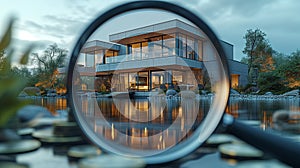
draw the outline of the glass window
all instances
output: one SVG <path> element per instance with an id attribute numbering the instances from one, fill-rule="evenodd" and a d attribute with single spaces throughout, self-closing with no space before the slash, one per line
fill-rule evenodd
<path id="1" fill-rule="evenodd" d="M 187 49 L 186 48 L 187 44 L 186 40 L 186 36 L 182 34 L 179 34 L 178 38 L 179 42 L 178 40 L 179 44 L 179 47 L 178 45 L 179 49 L 179 56 L 187 58 L 186 57 L 186 53 Z"/>
<path id="2" fill-rule="evenodd" d="M 114 56 L 114 51 L 110 50 L 106 50 L 105 55 L 106 57 L 110 57 Z"/>
<path id="3" fill-rule="evenodd" d="M 139 91 L 148 91 L 148 72 L 139 72 L 137 77 L 136 81 L 138 88 Z"/>
<path id="4" fill-rule="evenodd" d="M 150 89 L 160 88 L 163 83 L 164 85 L 164 78 L 165 72 L 163 71 L 154 71 L 156 72 L 151 72 L 151 79 L 152 81 L 151 86 L 152 88 Z"/>
<path id="5" fill-rule="evenodd" d="M 86 54 L 85 63 L 86 63 L 85 66 L 88 67 L 94 67 L 95 63 L 94 60 L 95 62 L 94 57 L 94 53 L 88 53 Z"/>
<path id="6" fill-rule="evenodd" d="M 80 53 L 79 58 L 77 60 L 77 65 L 80 66 L 84 66 L 85 64 L 85 57 L 86 53 Z"/>
<path id="7" fill-rule="evenodd" d="M 104 55 L 104 51 L 102 50 L 96 50 L 95 53 L 95 64 L 103 64 L 104 63 L 103 59 Z"/>
<path id="8" fill-rule="evenodd" d="M 203 41 L 199 40 L 198 41 L 198 46 L 197 44 L 198 48 L 196 49 L 197 53 L 197 56 L 199 61 L 203 61 Z"/>
<path id="9" fill-rule="evenodd" d="M 195 59 L 195 41 L 194 43 L 195 40 L 190 37 L 187 37 L 187 58 L 191 59 Z"/>
<path id="10" fill-rule="evenodd" d="M 175 55 L 175 34 L 170 34 L 168 35 L 164 35 L 163 38 L 163 56 L 168 56 Z"/>
<path id="11" fill-rule="evenodd" d="M 172 83 L 175 85 L 178 85 L 183 83 L 183 72 L 177 71 L 173 71 L 172 79 Z"/>
<path id="12" fill-rule="evenodd" d="M 146 59 L 149 58 L 148 42 L 142 42 L 142 59 Z"/>
<path id="13" fill-rule="evenodd" d="M 128 91 L 129 86 L 128 83 L 128 73 L 121 73 L 119 77 L 120 81 L 119 79 L 120 83 L 118 83 L 119 88 L 117 89 L 120 89 L 116 91 Z"/>
<path id="14" fill-rule="evenodd" d="M 141 59 L 141 43 L 136 43 L 131 45 L 132 47 L 132 54 L 133 60 L 136 60 Z"/>
<path id="15" fill-rule="evenodd" d="M 135 73 L 129 73 L 129 89 L 132 90 L 137 90 L 136 79 L 137 74 Z"/>
<path id="16" fill-rule="evenodd" d="M 154 58 L 157 57 L 161 57 L 162 55 L 162 36 L 160 36 L 156 37 L 150 38 L 150 40 L 148 44 L 149 44 L 149 53 L 150 57 Z"/>
<path id="17" fill-rule="evenodd" d="M 132 48 L 131 44 L 128 44 L 127 47 L 127 54 L 131 54 L 132 52 Z"/>

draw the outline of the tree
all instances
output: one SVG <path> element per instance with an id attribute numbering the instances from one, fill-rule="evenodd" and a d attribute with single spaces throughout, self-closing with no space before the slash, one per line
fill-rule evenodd
<path id="1" fill-rule="evenodd" d="M 58 68 L 64 66 L 66 55 L 67 57 L 67 50 L 58 47 L 57 44 L 52 44 L 46 49 L 42 55 L 40 55 L 37 53 L 33 53 L 33 58 L 32 60 L 33 64 L 37 65 L 35 72 L 36 77 L 39 79 L 37 84 L 35 85 L 40 87 L 43 89 L 54 89 L 57 85 L 61 85 L 58 81 Z"/>
<path id="2" fill-rule="evenodd" d="M 254 83 L 258 82 L 256 80 L 258 76 L 258 73 L 263 72 L 269 72 L 273 70 L 274 70 L 274 62 L 272 57 L 273 51 L 273 50 L 270 44 L 266 38 L 266 34 L 262 31 L 259 29 L 254 29 L 256 30 L 249 29 L 243 38 L 246 40 L 245 46 L 243 52 L 243 53 L 247 55 L 247 58 L 242 61 L 248 63 L 248 69 L 249 83 Z"/>
<path id="3" fill-rule="evenodd" d="M 296 50 L 298 51 L 292 53 L 291 55 L 287 57 L 287 61 L 283 63 L 283 64 L 278 67 L 278 73 L 279 73 L 284 76 L 287 82 L 288 82 L 288 86 L 291 88 L 295 88 L 300 87 L 300 50 Z"/>
<path id="4" fill-rule="evenodd" d="M 274 72 L 263 72 L 259 74 L 258 80 L 258 84 L 260 88 L 260 93 L 265 93 L 269 91 L 275 94 L 281 94 L 289 90 L 286 86 L 284 82 L 283 78 Z"/>
<path id="5" fill-rule="evenodd" d="M 248 65 L 249 64 L 248 59 L 247 57 L 243 57 L 240 62 Z"/>

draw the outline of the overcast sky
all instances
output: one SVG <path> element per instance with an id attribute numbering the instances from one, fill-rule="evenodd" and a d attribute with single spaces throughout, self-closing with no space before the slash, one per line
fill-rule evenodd
<path id="1" fill-rule="evenodd" d="M 248 29 L 253 29 L 258 28 L 265 32 L 274 50 L 285 54 L 289 54 L 300 48 L 300 1 L 298 0 L 209 0 L 170 0 L 196 12 L 212 27 L 220 39 L 228 42 L 234 45 L 234 59 L 239 60 L 244 56 L 242 52 L 245 42 L 243 37 Z M 0 0 L 1 4 L 0 11 L 0 34 L 2 34 L 9 17 L 14 16 L 18 18 L 15 25 L 15 32 L 14 37 L 17 47 L 24 46 L 30 42 L 34 42 L 40 44 L 38 48 L 43 49 L 51 44 L 56 43 L 62 48 L 66 48 L 71 52 L 74 44 L 82 30 L 99 14 L 113 5 L 119 4 L 124 2 L 124 0 L 30 0 L 26 1 L 22 0 Z"/>

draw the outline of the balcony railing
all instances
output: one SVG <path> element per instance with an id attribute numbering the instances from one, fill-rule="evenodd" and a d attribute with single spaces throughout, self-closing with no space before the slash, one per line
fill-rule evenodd
<path id="1" fill-rule="evenodd" d="M 110 57 L 106 57 L 105 60 L 106 63 L 117 63 L 126 61 L 141 60 L 154 58 L 163 57 L 161 52 L 148 52 L 150 53 L 134 54 L 129 54 L 116 56 Z M 168 55 L 171 56 L 176 56 L 174 55 Z"/>

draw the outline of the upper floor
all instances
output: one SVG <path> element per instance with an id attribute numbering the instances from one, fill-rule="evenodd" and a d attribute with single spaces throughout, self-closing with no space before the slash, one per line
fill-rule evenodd
<path id="1" fill-rule="evenodd" d="M 164 58 L 165 62 L 165 58 L 176 59 L 170 57 L 179 57 L 191 62 L 197 63 L 201 62 L 209 57 L 208 51 L 205 46 L 207 42 L 207 38 L 201 30 L 177 19 L 169 21 L 121 32 L 109 35 L 109 42 L 107 42 L 96 40 L 87 42 L 81 52 L 84 56 L 84 60 L 82 62 L 85 67 L 94 67 L 101 66 L 101 69 L 107 69 L 104 64 L 110 64 L 131 61 L 141 61 L 148 62 L 145 60 Z M 229 59 L 233 59 L 233 46 L 227 42 L 221 41 L 222 44 Z M 106 65 L 107 68 L 110 65 Z"/>

